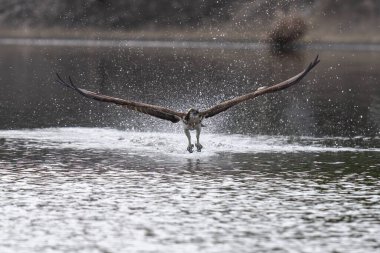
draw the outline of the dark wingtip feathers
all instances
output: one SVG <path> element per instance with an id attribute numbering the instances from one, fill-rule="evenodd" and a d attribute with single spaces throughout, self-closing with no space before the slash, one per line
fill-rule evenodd
<path id="1" fill-rule="evenodd" d="M 71 79 L 70 77 L 70 83 L 65 82 L 62 78 L 57 72 L 56 74 L 57 78 L 56 82 L 66 87 L 76 90 L 75 84 L 74 86 L 72 82 Z"/>
<path id="2" fill-rule="evenodd" d="M 312 69 L 314 67 L 320 62 L 319 55 L 317 55 L 313 62 L 310 63 L 309 68 L 310 69 Z"/>
<path id="3" fill-rule="evenodd" d="M 72 80 L 71 76 L 67 77 L 69 78 L 69 82 L 64 81 L 62 77 L 57 73 L 56 74 L 57 78 L 56 82 L 59 83 L 59 84 L 69 88 L 76 91 L 82 95 L 86 96 L 86 94 L 80 89 L 76 86 Z"/>
<path id="4" fill-rule="evenodd" d="M 56 78 L 56 83 L 57 83 L 64 86 L 68 87 L 68 86 L 63 80 L 58 73 L 56 73 L 57 79 Z"/>
<path id="5" fill-rule="evenodd" d="M 316 56 L 316 57 L 308 66 L 300 77 L 302 77 L 299 80 L 301 79 L 309 72 L 320 62 L 319 55 Z"/>

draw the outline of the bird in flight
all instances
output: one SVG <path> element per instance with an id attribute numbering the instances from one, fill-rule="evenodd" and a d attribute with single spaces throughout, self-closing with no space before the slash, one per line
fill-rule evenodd
<path id="1" fill-rule="evenodd" d="M 188 140 L 187 152 L 193 153 L 194 147 L 191 141 L 190 131 L 195 130 L 196 132 L 196 138 L 195 147 L 199 153 L 203 147 L 199 141 L 203 120 L 214 116 L 236 105 L 264 94 L 276 92 L 287 88 L 297 83 L 311 71 L 320 61 L 316 55 L 316 58 L 301 72 L 287 80 L 274 85 L 261 87 L 254 91 L 220 103 L 206 110 L 202 111 L 192 108 L 187 112 L 179 112 L 159 106 L 113 97 L 97 93 L 80 88 L 75 85 L 70 75 L 67 82 L 62 79 L 58 73 L 56 73 L 58 83 L 71 89 L 83 96 L 91 99 L 103 102 L 113 103 L 120 106 L 146 114 L 175 123 L 182 122 L 184 131 Z"/>

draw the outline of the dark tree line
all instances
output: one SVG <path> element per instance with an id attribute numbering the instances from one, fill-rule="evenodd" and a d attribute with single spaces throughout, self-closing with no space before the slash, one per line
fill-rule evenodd
<path id="1" fill-rule="evenodd" d="M 198 27 L 206 24 L 210 25 L 231 22 L 239 23 L 260 21 L 264 24 L 268 24 L 279 11 L 284 13 L 302 11 L 306 9 L 312 10 L 308 17 L 319 15 L 325 17 L 345 16 L 356 22 L 371 19 L 378 22 L 380 14 L 380 1 L 376 0 L 289 0 L 285 1 L 269 0 L 188 0 L 85 0 L 81 1 L 69 0 L 0 0 L 0 25 L 7 26 L 35 26 L 92 27 L 127 29 L 148 26 L 179 26 Z"/>
<path id="2" fill-rule="evenodd" d="M 180 26 L 184 25 L 195 26 L 200 25 L 204 22 L 215 22 L 228 19 L 228 3 L 234 1 L 222 0 L 132 0 L 88 0 L 84 1 L 54 0 L 39 0 L 35 1 L 21 0 L 0 0 L 0 21 L 4 24 L 17 26 L 24 25 L 34 25 L 49 26 L 53 24 L 59 26 L 74 27 L 95 26 L 128 29 L 149 24 L 162 26 L 169 25 L 176 25 Z"/>

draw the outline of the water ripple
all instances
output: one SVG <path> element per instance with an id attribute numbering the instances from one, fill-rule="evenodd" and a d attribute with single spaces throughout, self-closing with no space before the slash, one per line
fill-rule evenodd
<path id="1" fill-rule="evenodd" d="M 183 150 L 174 146 L 183 136 L 124 132 L 108 129 L 53 129 L 1 131 L 0 136 L 5 139 L 0 152 L 0 231 L 0 252 L 224 252 L 273 252 L 374 252 L 379 248 L 380 218 L 380 167 L 378 150 L 372 149 L 344 147 L 346 151 L 332 152 L 321 144 L 316 144 L 317 139 L 312 140 L 317 151 L 301 150 L 307 139 L 294 141 L 289 145 L 289 138 L 205 135 L 211 149 L 221 148 L 210 155 L 183 155 L 179 160 L 165 154 L 172 149 L 178 154 Z M 254 152 L 231 152 L 240 140 L 245 148 L 255 142 L 270 146 Z M 216 146 L 217 139 L 230 142 L 224 146 Z M 297 152 L 284 150 L 290 146 L 299 147 Z M 153 144 L 164 136 L 164 144 Z M 102 137 L 95 139 L 95 132 Z M 149 142 L 151 147 L 144 148 Z"/>

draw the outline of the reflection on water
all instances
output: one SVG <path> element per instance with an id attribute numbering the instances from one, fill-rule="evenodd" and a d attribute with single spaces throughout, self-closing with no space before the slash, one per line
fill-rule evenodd
<path id="1" fill-rule="evenodd" d="M 46 45 L 35 47 L 7 45 L 0 48 L 0 206 L 0 252 L 253 252 L 373 252 L 379 249 L 380 219 L 380 87 L 377 67 L 379 52 L 322 51 L 322 63 L 297 87 L 246 103 L 208 120 L 201 138 L 205 147 L 201 153 L 188 154 L 185 150 L 186 138 L 179 126 L 111 106 L 86 100 L 54 84 L 54 72 L 70 75 L 85 87 L 105 93 L 183 110 L 193 107 L 205 108 L 225 99 L 289 77 L 302 69 L 318 52 L 299 53 L 294 55 L 274 56 L 262 49 L 257 51 L 219 48 L 172 49 L 112 47 L 50 47 Z"/>

